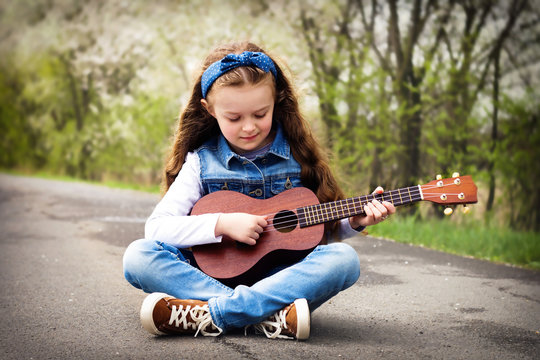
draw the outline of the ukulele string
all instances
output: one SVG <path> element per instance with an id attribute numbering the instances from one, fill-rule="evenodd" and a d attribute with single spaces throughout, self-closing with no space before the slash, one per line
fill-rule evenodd
<path id="1" fill-rule="evenodd" d="M 267 232 L 276 231 L 293 227 L 294 228 L 297 224 L 301 227 L 305 225 L 309 224 L 305 216 L 305 215 L 299 219 L 298 215 L 294 213 L 291 215 L 285 216 L 279 219 L 279 221 L 275 221 L 272 218 L 272 223 L 269 224 L 264 228 L 263 233 Z M 342 206 L 341 211 L 343 215 L 344 215 L 346 210 L 352 216 L 351 212 L 355 212 L 355 215 L 360 215 L 365 213 L 363 207 L 367 205 L 361 203 L 360 205 L 352 203 L 354 204 L 347 204 L 347 210 L 342 203 L 341 206 Z M 324 220 L 325 216 L 321 213 L 311 215 L 317 224 L 328 222 L 328 220 Z M 339 218 L 344 218 L 348 216 L 340 216 L 338 214 Z M 418 197 L 418 198 L 414 200 L 419 200 L 422 198 Z M 317 210 L 321 211 L 324 209 L 320 208 Z M 336 215 L 340 212 L 336 210 Z M 316 225 L 313 222 L 312 225 Z"/>
<path id="2" fill-rule="evenodd" d="M 301 226 L 308 224 L 305 217 L 302 217 L 303 220 L 299 220 L 297 214 L 293 213 L 292 214 L 279 218 L 279 221 L 274 221 L 275 218 L 272 219 L 272 223 L 267 225 L 263 231 L 263 232 L 277 231 L 289 228 L 298 224 Z M 341 211 L 344 216 L 346 210 L 350 215 L 353 211 L 357 215 L 365 213 L 363 207 L 367 205 L 360 200 L 360 204 L 356 204 L 353 200 L 352 204 L 344 200 L 336 201 L 342 209 L 336 210 L 337 215 Z M 325 216 L 321 213 L 313 213 L 312 217 L 317 219 L 316 223 L 323 223 L 328 221 L 321 220 Z M 368 202 L 374 200 L 376 195 L 366 195 L 366 201 Z M 413 200 L 420 200 L 419 191 L 416 189 L 416 193 L 412 192 L 411 196 L 414 195 L 419 196 Z M 303 208 L 305 209 L 310 207 L 315 208 L 322 205 L 318 204 L 315 205 L 307 206 Z M 311 211 L 318 211 L 327 210 L 319 207 L 319 208 Z M 278 213 L 262 215 L 271 217 L 270 216 L 278 214 Z M 367 197 L 372 196 L 371 200 Z M 340 217 L 341 218 L 348 217 L 346 216 Z"/>
<path id="3" fill-rule="evenodd" d="M 297 224 L 301 226 L 305 225 L 309 222 L 305 221 L 299 220 L 297 214 L 293 213 L 282 217 L 278 221 L 274 221 L 275 217 L 279 212 L 272 213 L 261 215 L 267 217 L 273 217 L 268 225 L 264 227 L 263 233 L 285 229 Z M 361 199 L 359 205 L 352 202 L 352 204 L 347 202 L 347 199 L 335 201 L 340 203 L 342 213 L 346 207 L 347 211 L 351 212 L 351 205 L 352 207 L 352 211 L 359 215 L 366 212 L 362 208 L 368 204 L 363 204 Z M 390 202 L 394 204 L 394 196 L 401 196 L 400 190 L 388 190 L 390 191 L 379 194 L 364 195 L 366 201 L 369 202 L 378 197 L 385 201 L 385 194 L 386 198 L 390 197 Z M 438 198 L 439 194 L 421 194 L 419 189 L 415 185 L 411 187 L 415 190 L 409 191 L 409 197 L 411 201 L 416 201 L 421 200 L 423 195 L 423 199 Z M 449 184 L 443 184 L 442 186 L 432 185 L 423 185 L 421 190 L 428 190 L 436 188 L 441 188 L 454 185 L 453 182 Z M 316 204 L 304 207 L 305 208 L 321 206 L 321 204 Z M 457 196 L 460 194 L 447 193 L 446 196 Z M 321 211 L 324 209 L 320 208 L 315 211 Z M 322 214 L 317 214 L 313 216 L 322 216 Z M 368 198 L 372 196 L 372 200 Z"/>

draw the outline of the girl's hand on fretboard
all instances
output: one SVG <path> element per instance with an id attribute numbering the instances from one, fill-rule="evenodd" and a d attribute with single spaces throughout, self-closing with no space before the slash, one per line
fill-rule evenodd
<path id="1" fill-rule="evenodd" d="M 376 199 L 374 199 L 368 203 L 364 207 L 365 215 L 361 215 L 350 217 L 349 220 L 351 227 L 355 229 L 361 226 L 368 226 L 373 225 L 385 220 L 389 215 L 393 214 L 396 210 L 393 204 L 387 201 L 383 201 L 381 202 Z M 372 194 L 381 194 L 385 191 L 379 185 Z"/>

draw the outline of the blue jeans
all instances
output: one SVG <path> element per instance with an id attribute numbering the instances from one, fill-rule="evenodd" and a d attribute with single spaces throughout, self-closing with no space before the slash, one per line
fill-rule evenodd
<path id="1" fill-rule="evenodd" d="M 133 242 L 126 250 L 123 260 L 125 279 L 134 286 L 146 292 L 164 292 L 176 298 L 208 301 L 210 313 L 215 325 L 224 330 L 259 323 L 299 298 L 307 299 L 311 312 L 341 291 L 353 285 L 360 275 L 360 264 L 355 249 L 344 243 L 335 243 L 317 246 L 309 255 L 299 262 L 280 270 L 250 286 L 240 285 L 233 289 L 212 278 L 190 264 L 189 251 L 182 250 L 161 242 L 143 239 Z"/>

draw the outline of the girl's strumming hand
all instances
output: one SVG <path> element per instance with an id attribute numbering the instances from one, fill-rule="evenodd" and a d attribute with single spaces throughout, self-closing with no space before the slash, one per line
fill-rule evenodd
<path id="1" fill-rule="evenodd" d="M 225 235 L 237 241 L 251 245 L 255 245 L 260 236 L 267 224 L 266 217 L 262 216 L 251 215 L 246 213 L 224 213 L 219 215 L 215 230 L 215 235 L 218 236 Z"/>
<path id="2" fill-rule="evenodd" d="M 395 208 L 393 204 L 387 201 L 381 202 L 375 199 L 364 206 L 365 215 L 360 215 L 349 218 L 350 223 L 352 227 L 356 229 L 361 226 L 366 226 L 373 225 L 385 220 L 391 214 L 395 213 Z M 384 192 L 383 188 L 379 186 L 375 190 L 372 194 L 380 194 Z"/>

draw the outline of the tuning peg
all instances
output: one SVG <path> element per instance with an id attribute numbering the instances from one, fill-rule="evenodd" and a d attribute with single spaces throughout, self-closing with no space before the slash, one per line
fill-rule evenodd
<path id="1" fill-rule="evenodd" d="M 453 209 L 449 207 L 447 207 L 446 209 L 445 207 L 444 214 L 447 216 L 451 215 L 453 213 Z"/>
<path id="2" fill-rule="evenodd" d="M 463 210 L 462 208 L 462 213 L 464 214 L 468 214 L 470 212 L 470 208 L 464 205 Z"/>
<path id="3" fill-rule="evenodd" d="M 454 178 L 461 176 L 460 175 L 458 172 L 454 172 L 452 176 Z"/>
<path id="4" fill-rule="evenodd" d="M 436 180 L 441 180 L 442 179 L 442 175 L 438 174 L 437 176 L 436 174 Z"/>

